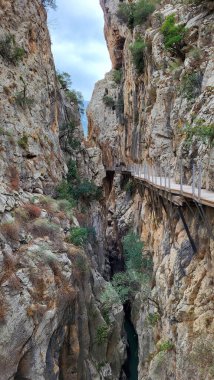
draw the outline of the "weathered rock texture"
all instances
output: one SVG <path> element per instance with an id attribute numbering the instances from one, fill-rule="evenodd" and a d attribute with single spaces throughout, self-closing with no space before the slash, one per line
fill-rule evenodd
<path id="1" fill-rule="evenodd" d="M 7 35 L 14 36 L 16 47 L 24 49 L 23 58 L 16 64 L 7 61 L 4 56 L 0 56 L 1 96 L 1 114 L 0 118 L 1 128 L 1 145 L 0 168 L 1 181 L 8 185 L 8 188 L 17 190 L 21 188 L 27 190 L 40 192 L 44 190 L 49 191 L 61 178 L 65 170 L 63 156 L 59 145 L 58 132 L 58 114 L 56 77 L 51 48 L 50 38 L 46 24 L 46 11 L 39 0 L 31 1 L 26 0 L 14 2 L 3 0 L 0 5 L 0 15 L 1 19 L 0 34 L 1 42 Z M 28 103 L 21 105 L 19 101 L 22 96 L 25 87 L 25 97 Z"/>
<path id="2" fill-rule="evenodd" d="M 101 0 L 105 18 L 105 33 L 113 67 L 122 69 L 123 75 L 120 85 L 114 82 L 113 72 L 108 73 L 103 81 L 97 83 L 88 109 L 89 123 L 89 143 L 93 149 L 100 149 L 103 165 L 108 170 L 104 182 L 106 189 L 106 237 L 114 257 L 122 254 L 117 243 L 130 227 L 140 233 L 147 249 L 153 255 L 154 275 L 151 293 L 149 300 L 145 295 L 144 291 L 136 297 L 133 307 L 133 320 L 139 336 L 139 380 L 205 380 L 212 380 L 214 354 L 213 339 L 214 335 L 213 302 L 214 287 L 213 270 L 214 263 L 213 230 L 214 216 L 213 209 L 205 207 L 203 211 L 193 203 L 183 206 L 182 211 L 197 249 L 195 254 L 185 230 L 178 208 L 166 199 L 158 197 L 151 191 L 136 183 L 134 194 L 125 193 L 121 176 L 110 171 L 115 164 L 139 162 L 155 165 L 170 173 L 178 180 L 180 164 L 182 158 L 184 169 L 184 182 L 191 183 L 192 165 L 202 161 L 202 177 L 203 186 L 213 190 L 213 147 L 199 137 L 193 137 L 189 144 L 186 143 L 185 124 L 196 125 L 199 120 L 206 126 L 213 125 L 214 92 L 213 81 L 214 76 L 213 45 L 213 2 L 205 1 L 197 5 L 174 1 L 162 1 L 146 23 L 131 30 L 117 18 L 117 11 L 120 1 Z M 187 30 L 181 56 L 178 57 L 165 49 L 160 27 L 167 15 L 171 14 L 176 14 L 176 21 L 184 24 Z M 146 48 L 143 56 L 145 67 L 142 75 L 137 74 L 133 64 L 129 47 L 139 35 L 146 40 Z M 191 78 L 192 73 L 199 78 L 198 90 L 190 100 L 181 89 L 185 78 Z M 107 95 L 115 102 L 107 106 L 102 98 Z"/>
<path id="3" fill-rule="evenodd" d="M 9 1 L 0 0 L 0 48 L 5 38 L 13 36 L 15 46 L 24 49 L 24 56 L 17 62 L 9 62 L 4 53 L 0 55 L 0 203 L 0 380 L 18 379 L 41 380 L 53 379 L 80 380 L 99 379 L 118 380 L 125 355 L 125 345 L 122 339 L 123 307 L 119 302 L 107 315 L 100 295 L 107 285 L 102 275 L 105 271 L 102 206 L 95 202 L 82 212 L 80 203 L 79 209 L 70 210 L 71 206 L 66 200 L 57 201 L 52 198 L 56 188 L 67 171 L 67 165 L 71 159 L 76 162 L 81 178 L 93 179 L 97 185 L 101 187 L 104 171 L 99 148 L 85 148 L 81 142 L 83 138 L 78 107 L 70 102 L 57 80 L 46 21 L 47 17 L 46 12 L 40 0 Z M 81 226 L 95 226 L 97 239 L 91 239 L 84 248 L 76 247 L 69 242 L 69 228 Z M 70 142 L 73 137 L 81 143 L 76 150 L 72 149 Z"/>

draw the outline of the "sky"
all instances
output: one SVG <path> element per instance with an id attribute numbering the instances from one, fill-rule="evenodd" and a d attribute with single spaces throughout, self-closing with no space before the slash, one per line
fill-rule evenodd
<path id="1" fill-rule="evenodd" d="M 72 83 L 72 87 L 82 93 L 85 100 L 90 100 L 95 82 L 103 78 L 105 73 L 111 69 L 111 65 L 109 55 L 104 37 L 103 30 L 104 22 L 102 10 L 99 4 L 99 0 L 56 0 L 57 6 L 57 11 L 48 9 L 48 21 L 52 44 L 52 50 L 55 61 L 56 69 L 62 72 L 66 72 L 71 75 Z"/>

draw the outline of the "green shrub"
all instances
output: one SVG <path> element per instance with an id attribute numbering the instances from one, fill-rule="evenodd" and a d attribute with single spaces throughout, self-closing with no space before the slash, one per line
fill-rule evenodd
<path id="1" fill-rule="evenodd" d="M 101 300 L 109 309 L 114 303 L 118 303 L 118 299 L 123 303 L 133 298 L 140 289 L 143 284 L 146 292 L 151 278 L 152 266 L 152 262 L 150 258 L 143 256 L 143 244 L 137 235 L 130 233 L 124 237 L 122 241 L 125 258 L 125 271 L 116 273 L 113 277 L 111 283 L 105 289 L 101 296 Z"/>
<path id="2" fill-rule="evenodd" d="M 107 284 L 104 291 L 102 293 L 100 298 L 102 303 L 104 304 L 106 308 L 110 309 L 113 305 L 118 303 L 119 301 L 120 303 L 120 298 L 117 292 L 114 288 L 112 284 L 113 283 L 107 283 Z"/>
<path id="3" fill-rule="evenodd" d="M 145 42 L 144 41 L 141 37 L 138 37 L 134 43 L 130 45 L 130 50 L 132 54 L 133 63 L 138 74 L 142 74 L 144 70 L 144 53 L 146 46 Z"/>
<path id="4" fill-rule="evenodd" d="M 153 0 L 139 0 L 135 3 L 131 3 L 127 4 L 128 3 L 119 4 L 117 15 L 120 21 L 124 22 L 131 30 L 134 26 L 143 24 L 154 11 L 155 10 L 157 1 Z"/>
<path id="5" fill-rule="evenodd" d="M 126 268 L 132 270 L 141 271 L 143 262 L 143 257 L 142 253 L 144 244 L 143 243 L 137 235 L 133 233 L 129 233 L 122 239 L 123 249 L 125 256 L 125 260 Z"/>
<path id="6" fill-rule="evenodd" d="M 75 202 L 72 191 L 71 185 L 65 180 L 63 180 L 57 188 L 57 194 L 56 194 L 58 199 L 65 199 L 70 202 L 73 208 L 74 207 L 76 203 Z"/>
<path id="7" fill-rule="evenodd" d="M 102 194 L 102 190 L 94 184 L 94 182 L 86 180 L 85 180 L 81 182 L 73 189 L 74 198 L 78 200 L 81 199 L 85 201 L 86 203 L 90 202 L 94 200 L 98 200 L 101 198 Z"/>
<path id="8" fill-rule="evenodd" d="M 73 119 L 67 123 L 60 126 L 60 139 L 64 138 L 63 139 L 63 144 L 64 142 L 63 150 L 68 150 L 69 154 L 70 152 L 70 148 L 74 150 L 80 149 L 81 143 L 78 139 L 74 137 L 75 130 L 77 129 L 78 121 Z"/>
<path id="9" fill-rule="evenodd" d="M 146 21 L 147 21 L 148 17 L 153 13 L 156 7 L 155 4 L 155 2 L 150 0 L 140 0 L 135 4 L 134 11 L 134 25 L 140 25 Z"/>
<path id="10" fill-rule="evenodd" d="M 159 352 L 164 352 L 172 350 L 174 348 L 174 344 L 172 342 L 168 341 L 165 341 L 159 345 L 158 348 Z"/>
<path id="11" fill-rule="evenodd" d="M 177 53 L 180 52 L 181 49 L 184 45 L 184 38 L 186 30 L 184 26 L 182 25 L 176 25 L 175 20 L 175 15 L 173 14 L 168 16 L 167 16 L 164 22 L 161 27 L 161 31 L 164 37 L 164 44 L 166 49 L 169 50 L 173 51 Z"/>
<path id="12" fill-rule="evenodd" d="M 79 107 L 79 109 L 80 113 L 84 114 L 84 100 L 82 95 L 80 91 L 77 91 L 73 89 L 66 92 L 66 93 L 69 100 Z"/>
<path id="13" fill-rule="evenodd" d="M 119 20 L 123 22 L 131 29 L 134 27 L 134 8 L 135 6 L 132 2 L 131 4 L 123 3 L 124 4 L 119 4 L 118 10 L 117 12 L 117 16 Z"/>
<path id="14" fill-rule="evenodd" d="M 108 107 L 113 107 L 111 108 L 115 107 L 115 102 L 113 98 L 112 97 L 105 94 L 103 97 L 103 103 Z"/>
<path id="15" fill-rule="evenodd" d="M 186 74 L 182 79 L 181 84 L 181 95 L 187 98 L 187 100 L 192 100 L 196 98 L 196 97 L 200 95 L 201 89 L 202 77 L 201 73 L 197 72 L 197 73 L 194 72 L 190 74 Z"/>
<path id="16" fill-rule="evenodd" d="M 104 343 L 107 342 L 108 338 L 108 326 L 106 325 L 102 325 L 98 327 L 96 333 L 96 342 L 99 346 L 100 345 Z"/>
<path id="17" fill-rule="evenodd" d="M 115 69 L 113 72 L 113 79 L 115 83 L 120 84 L 123 76 L 123 72 L 122 69 Z"/>
<path id="18" fill-rule="evenodd" d="M 198 120 L 194 126 L 189 124 L 186 124 L 184 131 L 186 138 L 186 142 L 189 144 L 191 144 L 194 136 L 198 137 L 200 140 L 207 144 L 211 147 L 214 146 L 214 123 L 207 125 L 205 124 L 203 120 Z"/>
<path id="19" fill-rule="evenodd" d="M 155 326 L 160 319 L 160 317 L 159 313 L 149 313 L 148 317 L 147 318 L 148 321 L 151 326 Z"/>
<path id="20" fill-rule="evenodd" d="M 25 53 L 25 50 L 22 48 L 18 47 L 15 41 L 15 37 L 10 34 L 8 34 L 6 35 L 0 39 L 0 54 L 4 60 L 15 65 L 17 65 L 22 59 Z"/>
<path id="21" fill-rule="evenodd" d="M 79 181 L 79 177 L 77 168 L 76 161 L 75 161 L 71 159 L 70 159 L 67 166 L 68 166 L 68 170 L 67 179 L 68 181 L 73 183 L 75 180 L 78 181 Z"/>
<path id="22" fill-rule="evenodd" d="M 113 276 L 112 283 L 113 288 L 114 288 L 118 295 L 120 299 L 121 303 L 124 303 L 132 298 L 140 288 L 138 282 L 133 280 L 129 275 L 129 272 L 125 271 L 126 272 L 121 272 L 117 273 Z"/>
<path id="23" fill-rule="evenodd" d="M 18 140 L 18 145 L 23 149 L 27 149 L 28 145 L 28 136 L 26 134 L 22 134 L 24 135 Z"/>
<path id="24" fill-rule="evenodd" d="M 103 311 L 102 309 L 102 314 L 103 318 L 107 325 L 110 325 L 110 320 L 109 309 L 106 307 L 104 307 Z"/>
<path id="25" fill-rule="evenodd" d="M 61 85 L 63 89 L 68 100 L 72 102 L 79 107 L 79 111 L 82 113 L 84 113 L 84 101 L 81 92 L 75 90 L 70 88 L 72 84 L 71 77 L 69 73 L 63 72 L 61 73 L 57 72 L 57 78 Z"/>
<path id="26" fill-rule="evenodd" d="M 80 246 L 81 246 L 85 245 L 88 240 L 90 232 L 91 231 L 87 228 L 81 227 L 75 227 L 77 228 L 73 228 L 70 230 L 69 241 L 75 245 Z"/>

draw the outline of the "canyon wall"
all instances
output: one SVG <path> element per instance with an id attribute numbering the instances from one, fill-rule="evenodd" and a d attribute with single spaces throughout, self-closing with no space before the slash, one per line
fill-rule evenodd
<path id="1" fill-rule="evenodd" d="M 213 155 L 212 138 L 196 132 L 213 128 L 214 88 L 213 21 L 213 1 L 166 1 L 158 2 L 156 9 L 141 25 L 127 25 L 127 18 L 118 14 L 119 6 L 126 4 L 131 6 L 135 1 L 123 1 L 101 0 L 105 21 L 105 34 L 113 68 L 102 81 L 97 82 L 88 110 L 90 146 L 99 149 L 106 172 L 104 183 L 107 190 L 105 199 L 107 224 L 105 234 L 110 248 L 109 259 L 113 267 L 121 255 L 120 243 L 123 236 L 130 230 L 137 232 L 144 243 L 144 251 L 152 254 L 153 264 L 153 275 L 150 295 L 145 295 L 144 284 L 132 304 L 132 320 L 139 336 L 139 357 L 138 378 L 142 380 L 171 379 L 187 380 L 212 379 L 214 354 L 213 339 L 214 330 L 213 309 L 213 262 L 214 258 L 213 237 L 214 212 L 212 208 L 186 201 L 181 208 L 162 195 L 158 194 L 138 181 L 117 172 L 117 166 L 139 163 L 155 166 L 157 174 L 167 173 L 179 183 L 181 164 L 183 172 L 183 183 L 192 184 L 192 165 L 195 164 L 195 179 L 197 184 L 200 162 L 202 167 L 202 187 L 213 191 Z M 169 15 L 174 15 L 174 25 L 183 25 L 185 29 L 182 45 L 177 51 L 167 49 L 164 43 L 164 37 L 161 27 Z M 143 39 L 143 48 L 140 61 L 144 64 L 140 71 L 136 66 L 132 52 L 133 43 Z M 186 221 L 190 235 L 189 239 L 182 218 Z M 133 187 L 124 187 L 124 181 L 130 183 Z M 193 132 L 190 137 L 188 130 Z"/>
<path id="2" fill-rule="evenodd" d="M 84 147 L 80 115 L 77 102 L 71 100 L 65 87 L 56 74 L 52 55 L 50 38 L 47 26 L 47 14 L 42 2 L 38 0 L 0 0 L 0 7 L 0 110 L 0 302 L 0 380 L 19 379 L 39 380 L 46 379 L 118 379 L 125 356 L 125 344 L 122 339 L 123 307 L 119 301 L 109 312 L 105 310 L 101 295 L 107 284 L 102 275 L 105 271 L 105 247 L 100 220 L 103 206 L 97 200 L 73 202 L 68 192 L 65 194 L 67 188 L 66 175 L 70 173 L 70 165 L 77 170 L 79 180 L 94 178 L 94 186 L 101 186 L 104 172 L 99 149 L 95 147 Z M 74 244 L 69 236 L 72 230 L 78 233 L 91 231 L 90 237 L 84 245 L 80 240 Z M 56 199 L 58 192 L 57 187 L 61 184 L 62 195 Z M 93 225 L 96 229 L 96 238 L 93 230 Z"/>

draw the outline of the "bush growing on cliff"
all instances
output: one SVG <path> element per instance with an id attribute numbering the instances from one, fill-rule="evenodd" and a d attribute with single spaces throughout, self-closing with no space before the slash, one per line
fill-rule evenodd
<path id="1" fill-rule="evenodd" d="M 87 203 L 88 203 L 95 200 L 100 200 L 100 199 L 102 195 L 102 190 L 97 186 L 96 186 L 94 182 L 86 180 L 85 180 L 81 182 L 73 189 L 74 198 L 77 199 L 81 199 Z"/>
<path id="2" fill-rule="evenodd" d="M 181 94 L 189 100 L 192 100 L 199 96 L 201 92 L 202 76 L 200 72 L 194 72 L 190 74 L 186 74 L 182 79 L 181 84 Z"/>
<path id="3" fill-rule="evenodd" d="M 104 325 L 102 325 L 97 328 L 96 335 L 96 343 L 99 345 L 101 345 L 105 343 L 106 341 L 107 343 L 108 337 L 108 333 L 109 329 L 108 326 L 103 324 Z"/>
<path id="4" fill-rule="evenodd" d="M 124 22 L 131 30 L 135 26 L 140 25 L 147 21 L 149 17 L 154 11 L 155 10 L 157 1 L 153 0 L 139 0 L 135 3 L 131 3 L 127 4 L 128 3 L 119 4 L 117 15 L 120 21 Z"/>
<path id="5" fill-rule="evenodd" d="M 89 228 L 79 227 L 75 227 L 77 228 L 73 228 L 70 230 L 69 241 L 75 245 L 80 246 L 84 246 L 86 243 L 88 239 L 90 234 L 91 234 L 91 230 Z"/>
<path id="6" fill-rule="evenodd" d="M 13 35 L 9 34 L 6 35 L 0 39 L 0 54 L 4 60 L 15 65 L 17 65 L 22 59 L 25 53 L 25 50 L 17 45 L 15 41 L 15 37 Z"/>
<path id="7" fill-rule="evenodd" d="M 134 23 L 135 25 L 139 25 L 147 21 L 148 17 L 154 12 L 156 7 L 155 5 L 155 1 L 149 0 L 140 0 L 135 4 L 134 11 Z"/>
<path id="8" fill-rule="evenodd" d="M 79 107 L 79 109 L 80 113 L 84 113 L 84 100 L 82 95 L 80 91 L 77 91 L 71 88 L 72 83 L 70 74 L 65 72 L 59 73 L 61 72 L 57 72 L 57 78 L 61 85 L 63 90 L 64 90 L 66 95 L 67 99 Z"/>
<path id="9" fill-rule="evenodd" d="M 198 120 L 195 124 L 194 126 L 189 124 L 186 124 L 184 131 L 186 139 L 187 144 L 191 144 L 194 137 L 195 136 L 206 144 L 213 148 L 214 144 L 214 123 L 210 124 L 204 124 L 206 123 L 202 120 Z"/>
<path id="10" fill-rule="evenodd" d="M 166 49 L 172 51 L 176 53 L 180 52 L 180 51 L 184 45 L 184 38 L 186 30 L 184 26 L 185 25 L 176 25 L 175 19 L 175 15 L 173 14 L 168 16 L 167 16 L 165 21 L 164 22 L 161 27 L 161 31 L 164 37 L 164 44 Z"/>
<path id="11" fill-rule="evenodd" d="M 103 97 L 103 102 L 106 106 L 111 108 L 115 107 L 115 102 L 113 98 L 112 97 L 105 94 Z"/>
<path id="12" fill-rule="evenodd" d="M 129 300 L 132 299 L 141 288 L 142 285 L 144 285 L 144 291 L 146 295 L 149 291 L 149 287 L 148 285 L 150 282 L 152 270 L 152 261 L 150 257 L 143 255 L 143 243 L 137 235 L 133 233 L 129 233 L 124 237 L 122 241 L 123 245 L 123 249 L 125 257 L 125 271 L 117 273 L 113 276 L 111 284 L 108 285 L 102 295 L 101 300 L 106 306 L 110 308 L 112 304 L 117 303 L 119 298 L 122 303 L 124 303 Z"/>
<path id="13" fill-rule="evenodd" d="M 122 69 L 115 69 L 113 72 L 113 79 L 116 84 L 120 84 L 122 79 L 123 73 Z"/>
<path id="14" fill-rule="evenodd" d="M 144 41 L 141 37 L 138 37 L 134 43 L 130 45 L 130 50 L 132 54 L 133 63 L 137 72 L 139 75 L 143 73 L 144 69 L 144 54 L 146 46 L 145 42 Z"/>
<path id="15" fill-rule="evenodd" d="M 133 28 L 134 24 L 134 6 L 136 6 L 132 3 L 126 4 L 128 3 L 122 3 L 124 4 L 119 4 L 118 10 L 117 12 L 117 16 L 119 20 L 123 22 L 131 29 Z"/>
<path id="16" fill-rule="evenodd" d="M 18 140 L 18 144 L 21 148 L 25 150 L 26 148 L 27 150 L 28 144 L 28 136 L 24 133 L 22 137 Z"/>

